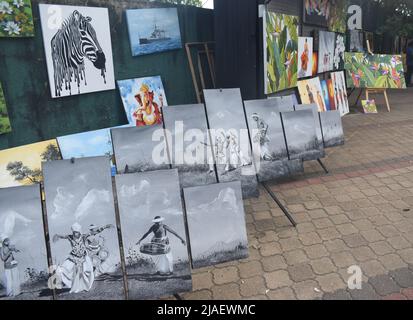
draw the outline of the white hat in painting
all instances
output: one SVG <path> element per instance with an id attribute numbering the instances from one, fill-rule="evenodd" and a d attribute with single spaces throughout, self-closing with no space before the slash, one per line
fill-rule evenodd
<path id="1" fill-rule="evenodd" d="M 154 223 L 159 223 L 164 221 L 165 219 L 162 217 L 158 216 L 156 217 L 151 221 Z"/>
<path id="2" fill-rule="evenodd" d="M 77 232 L 81 233 L 82 232 L 82 228 L 80 224 L 76 222 L 76 223 L 73 224 L 71 228 L 72 232 Z"/>

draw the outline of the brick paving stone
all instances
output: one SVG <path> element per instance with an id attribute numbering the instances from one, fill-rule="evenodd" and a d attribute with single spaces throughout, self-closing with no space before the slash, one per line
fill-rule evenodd
<path id="1" fill-rule="evenodd" d="M 319 219 L 315 219 L 313 222 L 313 223 L 317 229 L 323 229 L 335 226 L 329 218 L 321 218 Z"/>
<path id="2" fill-rule="evenodd" d="M 305 202 L 304 203 L 304 207 L 309 210 L 318 209 L 324 208 L 323 207 L 323 205 L 318 201 L 307 201 Z"/>
<path id="3" fill-rule="evenodd" d="M 394 249 L 390 246 L 388 242 L 384 241 L 379 241 L 381 242 L 370 243 L 370 248 L 378 255 L 385 255 L 394 252 Z"/>
<path id="4" fill-rule="evenodd" d="M 276 289 L 289 286 L 293 283 L 287 271 L 283 270 L 278 270 L 280 271 L 276 271 L 269 273 L 265 273 L 264 276 L 266 284 L 269 289 Z"/>
<path id="5" fill-rule="evenodd" d="M 317 209 L 315 210 L 309 210 L 308 213 L 312 220 L 321 218 L 325 218 L 329 216 L 328 215 L 324 209 Z"/>
<path id="6" fill-rule="evenodd" d="M 326 293 L 331 293 L 337 291 L 337 290 L 346 288 L 346 285 L 341 277 L 336 273 L 331 273 L 326 275 L 320 276 L 317 277 L 316 280 L 319 284 L 322 291 Z"/>
<path id="7" fill-rule="evenodd" d="M 360 234 L 369 242 L 375 242 L 380 241 L 385 239 L 377 230 L 373 229 L 370 230 L 360 231 Z"/>
<path id="8" fill-rule="evenodd" d="M 409 264 L 413 264 L 413 248 L 408 248 L 410 249 L 405 249 L 398 251 L 398 253 L 403 260 L 407 263 Z"/>
<path id="9" fill-rule="evenodd" d="M 291 288 L 286 287 L 284 288 L 283 288 L 275 290 L 270 290 L 267 294 L 268 298 L 272 300 L 296 300 L 296 298 L 294 292 Z"/>
<path id="10" fill-rule="evenodd" d="M 298 249 L 288 252 L 284 253 L 284 255 L 283 255 L 288 265 L 294 265 L 304 263 L 308 261 L 309 260 L 305 253 L 302 249 Z"/>
<path id="11" fill-rule="evenodd" d="M 300 241 L 296 238 L 289 238 L 287 239 L 280 239 L 280 241 L 279 242 L 282 248 L 282 250 L 284 253 L 290 251 L 303 247 Z"/>
<path id="12" fill-rule="evenodd" d="M 342 238 L 345 243 L 346 243 L 348 247 L 353 248 L 355 248 L 363 246 L 368 245 L 368 243 L 364 237 L 362 235 L 358 234 L 350 234 L 352 235 L 347 235 Z"/>
<path id="13" fill-rule="evenodd" d="M 320 298 L 322 297 L 322 293 L 319 285 L 316 281 L 310 280 L 301 282 L 298 283 L 294 283 L 292 286 L 293 289 L 298 300 L 311 300 L 315 299 Z M 318 288 L 318 291 L 314 290 Z"/>
<path id="14" fill-rule="evenodd" d="M 347 267 L 357 264 L 356 261 L 356 260 L 351 253 L 347 251 L 342 251 L 344 252 L 336 252 L 331 254 L 331 258 L 333 262 L 336 266 L 340 268 Z"/>
<path id="15" fill-rule="evenodd" d="M 278 238 L 283 239 L 294 237 L 296 237 L 298 233 L 296 229 L 291 227 L 290 227 L 279 230 L 278 230 L 277 234 Z"/>
<path id="16" fill-rule="evenodd" d="M 299 234 L 304 233 L 311 232 L 315 231 L 316 228 L 315 228 L 314 224 L 310 222 L 305 222 L 307 223 L 301 223 L 297 225 L 297 230 Z"/>
<path id="17" fill-rule="evenodd" d="M 376 292 L 374 288 L 368 283 L 363 283 L 362 285 L 362 289 L 360 290 L 357 289 L 353 290 L 349 290 L 349 292 L 353 300 L 380 300 L 381 298 Z"/>
<path id="18" fill-rule="evenodd" d="M 224 284 L 228 283 L 235 282 L 239 279 L 238 270 L 236 267 L 232 266 L 230 267 L 223 268 L 217 269 L 219 268 L 212 270 L 213 276 L 213 280 L 215 284 Z"/>
<path id="19" fill-rule="evenodd" d="M 255 222 L 255 226 L 258 232 L 259 231 L 268 231 L 273 230 L 275 229 L 275 225 L 273 219 L 268 219 L 266 220 L 260 220 Z"/>
<path id="20" fill-rule="evenodd" d="M 257 240 L 261 243 L 267 243 L 271 242 L 278 241 L 278 236 L 276 232 L 274 231 L 267 231 L 263 232 L 260 232 L 256 234 L 256 236 Z"/>
<path id="21" fill-rule="evenodd" d="M 283 256 L 281 255 L 274 255 L 276 256 L 264 257 L 263 257 L 261 261 L 263 266 L 264 271 L 269 272 L 287 268 L 287 265 L 285 260 Z"/>
<path id="22" fill-rule="evenodd" d="M 312 279 L 316 278 L 311 267 L 311 265 L 307 264 L 298 264 L 300 265 L 289 266 L 287 270 L 289 274 L 291 279 L 295 282 L 299 282 Z"/>
<path id="23" fill-rule="evenodd" d="M 245 263 L 241 263 L 238 265 L 239 273 L 241 278 L 248 278 L 260 275 L 263 273 L 263 268 L 260 261 L 250 261 Z"/>
<path id="24" fill-rule="evenodd" d="M 308 246 L 304 247 L 304 250 L 307 256 L 311 259 L 316 259 L 328 256 L 329 254 L 329 253 L 324 245 L 320 244 L 315 244 L 317 245 Z"/>
<path id="25" fill-rule="evenodd" d="M 339 214 L 335 216 L 330 216 L 331 221 L 337 226 L 339 225 L 346 224 L 350 222 L 349 218 L 344 214 Z"/>
<path id="26" fill-rule="evenodd" d="M 316 232 L 312 232 L 308 233 L 302 234 L 299 235 L 299 239 L 300 239 L 302 244 L 306 246 L 318 244 L 320 244 L 323 242 L 322 240 Z"/>
<path id="27" fill-rule="evenodd" d="M 240 292 L 243 297 L 248 297 L 260 295 L 265 294 L 266 290 L 266 288 L 264 280 L 262 276 L 256 276 L 254 277 L 242 280 L 240 286 Z"/>
<path id="28" fill-rule="evenodd" d="M 337 239 L 341 237 L 341 235 L 335 227 L 330 227 L 332 228 L 320 229 L 322 230 L 317 230 L 317 232 L 323 241 L 325 241 Z"/>
<path id="29" fill-rule="evenodd" d="M 186 300 L 194 300 L 203 301 L 210 300 L 212 299 L 212 295 L 210 291 L 208 290 L 201 290 L 197 291 L 194 291 L 189 293 L 185 293 L 182 297 Z"/>
<path id="30" fill-rule="evenodd" d="M 354 225 L 350 223 L 346 223 L 346 224 L 337 225 L 336 227 L 339 232 L 344 236 L 357 233 L 360 231 L 358 229 L 354 227 Z"/>
<path id="31" fill-rule="evenodd" d="M 403 269 L 398 269 L 390 272 L 390 275 L 393 279 L 400 287 L 405 288 L 413 288 L 413 272 L 408 268 L 401 268 Z"/>
<path id="32" fill-rule="evenodd" d="M 407 264 L 402 260 L 398 254 L 392 253 L 387 255 L 382 256 L 378 256 L 377 258 L 387 270 L 394 270 L 402 268 L 407 267 Z"/>
<path id="33" fill-rule="evenodd" d="M 204 273 L 194 274 L 192 276 L 193 286 L 194 290 L 209 289 L 213 286 L 212 275 L 210 272 L 202 272 Z"/>
<path id="34" fill-rule="evenodd" d="M 323 258 L 309 261 L 315 274 L 319 275 L 323 275 L 331 273 L 337 271 L 337 267 L 335 266 L 330 258 L 326 257 Z"/>
<path id="35" fill-rule="evenodd" d="M 386 270 L 382 264 L 379 261 L 375 260 L 371 260 L 369 261 L 360 263 L 360 266 L 364 275 L 366 275 L 368 277 L 372 277 L 380 275 L 386 274 Z"/>
<path id="36" fill-rule="evenodd" d="M 344 290 L 345 289 L 341 289 L 337 291 L 336 291 L 333 293 L 327 293 L 323 296 L 323 300 L 343 301 L 352 299 L 351 296 L 348 291 Z"/>
<path id="37" fill-rule="evenodd" d="M 282 253 L 282 250 L 280 244 L 277 242 L 269 242 L 271 243 L 266 243 L 261 245 L 260 248 L 260 254 L 264 257 L 270 256 Z"/>
<path id="38" fill-rule="evenodd" d="M 332 253 L 335 253 L 351 249 L 344 243 L 344 241 L 340 239 L 336 239 L 334 240 L 328 241 L 324 243 L 328 251 Z"/>
<path id="39" fill-rule="evenodd" d="M 229 283 L 231 284 L 226 284 L 212 287 L 211 289 L 212 293 L 213 299 L 218 300 L 239 300 L 243 298 L 240 294 L 240 292 L 239 285 L 235 283 Z"/>
<path id="40" fill-rule="evenodd" d="M 374 227 L 370 220 L 366 219 L 359 219 L 361 220 L 354 221 L 353 224 L 358 230 L 363 231 L 369 230 L 374 228 L 372 227 Z"/>
<path id="41" fill-rule="evenodd" d="M 402 249 L 411 248 L 412 246 L 405 238 L 399 235 L 399 236 L 392 237 L 387 239 L 388 243 L 395 249 Z"/>
<path id="42" fill-rule="evenodd" d="M 377 227 L 377 230 L 385 237 L 394 237 L 399 235 L 399 232 L 394 226 L 390 225 L 383 225 L 385 226 L 381 226 Z"/>
<path id="43" fill-rule="evenodd" d="M 395 293 L 388 295 L 384 297 L 383 296 L 383 300 L 393 300 L 398 301 L 403 300 L 407 300 L 407 299 L 403 294 L 399 293 Z"/>
<path id="44" fill-rule="evenodd" d="M 400 292 L 400 288 L 393 280 L 390 276 L 386 275 L 378 275 L 380 276 L 373 277 L 369 279 L 369 282 L 374 288 L 377 293 L 382 296 L 386 296 L 394 293 L 398 293 Z"/>
<path id="45" fill-rule="evenodd" d="M 332 205 L 334 206 L 328 206 L 323 209 L 328 213 L 329 216 L 338 215 L 343 213 L 343 210 L 338 206 Z"/>
<path id="46" fill-rule="evenodd" d="M 407 288 L 409 289 L 404 289 L 400 292 L 409 300 L 413 300 L 413 288 Z"/>
<path id="47" fill-rule="evenodd" d="M 368 261 L 374 259 L 376 256 L 374 252 L 372 251 L 370 247 L 366 246 L 363 246 L 356 248 L 351 251 L 352 255 L 354 256 L 357 261 L 362 262 Z"/>

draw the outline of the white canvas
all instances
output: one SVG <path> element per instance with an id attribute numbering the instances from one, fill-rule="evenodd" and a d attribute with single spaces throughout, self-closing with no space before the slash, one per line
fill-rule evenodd
<path id="1" fill-rule="evenodd" d="M 116 89 L 115 84 L 109 21 L 108 8 L 39 4 L 39 8 L 50 88 L 52 98 Z M 63 48 L 71 44 L 79 46 L 75 53 L 67 54 Z M 70 72 L 68 59 L 77 66 Z M 76 40 L 80 35 L 80 29 L 87 35 L 81 40 Z M 68 26 L 71 26 L 70 32 Z"/>
<path id="2" fill-rule="evenodd" d="M 313 59 L 313 38 L 309 37 L 299 37 L 298 42 L 298 78 L 312 77 Z"/>

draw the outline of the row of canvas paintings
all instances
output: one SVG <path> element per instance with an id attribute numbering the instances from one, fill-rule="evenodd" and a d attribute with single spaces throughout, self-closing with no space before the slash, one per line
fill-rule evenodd
<path id="1" fill-rule="evenodd" d="M 349 104 L 347 96 L 346 82 L 345 79 L 344 72 L 332 72 L 330 75 L 330 79 L 320 81 L 319 77 L 302 80 L 298 82 L 298 89 L 302 103 L 307 104 L 317 104 L 319 112 L 338 110 L 342 116 L 343 116 L 349 113 Z"/>
<path id="2" fill-rule="evenodd" d="M 235 182 L 210 185 L 184 189 L 186 211 L 184 215 L 177 169 L 115 176 L 117 202 L 119 207 L 118 218 L 115 208 L 109 165 L 105 157 L 93 157 L 84 159 L 43 162 L 44 188 L 47 213 L 42 212 L 40 187 L 36 185 L 0 189 L 0 219 L 2 268 L 1 299 L 52 299 L 54 289 L 57 299 L 125 299 L 124 269 L 126 278 L 129 299 L 152 299 L 192 290 L 192 285 L 189 252 L 191 252 L 193 268 L 198 268 L 248 257 L 248 244 L 240 182 Z M 185 220 L 188 224 L 189 234 L 187 234 Z M 48 227 L 43 229 L 43 220 Z"/>

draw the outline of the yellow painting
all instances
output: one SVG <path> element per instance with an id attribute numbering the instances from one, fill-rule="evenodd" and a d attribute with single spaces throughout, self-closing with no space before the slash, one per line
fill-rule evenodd
<path id="1" fill-rule="evenodd" d="M 0 151 L 0 188 L 27 185 L 38 183 L 42 181 L 41 164 L 44 161 L 60 160 L 61 158 L 60 151 L 56 139 L 46 141 L 18 147 L 13 148 Z"/>

